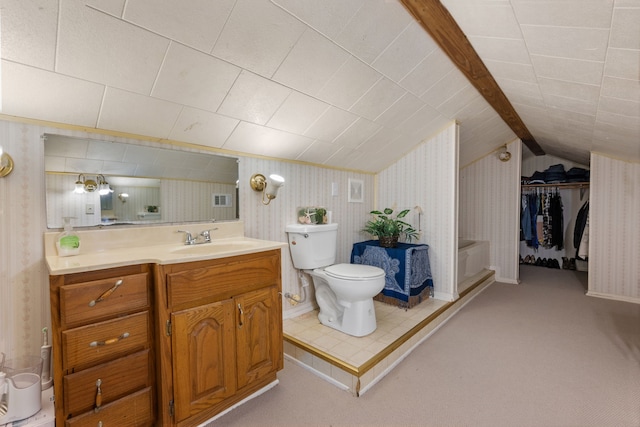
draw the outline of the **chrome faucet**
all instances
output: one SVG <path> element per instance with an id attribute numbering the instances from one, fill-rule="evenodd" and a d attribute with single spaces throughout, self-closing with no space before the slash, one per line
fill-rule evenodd
<path id="1" fill-rule="evenodd" d="M 197 244 L 197 239 L 193 237 L 190 231 L 182 230 L 177 230 L 177 232 L 180 232 L 185 233 L 185 245 L 193 245 Z"/>
<path id="2" fill-rule="evenodd" d="M 200 234 L 200 236 L 202 236 L 204 240 L 202 243 L 210 243 L 211 241 L 211 231 L 216 230 L 218 229 L 216 228 L 212 229 L 203 230 Z"/>

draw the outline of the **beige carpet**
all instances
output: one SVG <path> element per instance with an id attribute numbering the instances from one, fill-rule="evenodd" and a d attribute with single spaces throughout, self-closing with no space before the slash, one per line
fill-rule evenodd
<path id="1" fill-rule="evenodd" d="M 530 266 L 521 266 L 521 285 L 495 283 L 474 299 L 418 348 L 379 383 L 359 398 L 340 390 L 296 365 L 286 362 L 278 386 L 230 412 L 210 425 L 217 426 L 577 426 L 640 427 L 640 305 L 584 296 L 587 273 Z"/>

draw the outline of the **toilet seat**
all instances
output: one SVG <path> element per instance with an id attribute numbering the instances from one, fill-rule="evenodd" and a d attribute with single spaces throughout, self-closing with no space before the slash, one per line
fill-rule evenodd
<path id="1" fill-rule="evenodd" d="M 384 270 L 374 266 L 358 264 L 349 264 L 343 263 L 329 266 L 324 269 L 324 272 L 329 276 L 334 278 L 352 280 L 370 280 L 384 276 L 385 274 Z"/>

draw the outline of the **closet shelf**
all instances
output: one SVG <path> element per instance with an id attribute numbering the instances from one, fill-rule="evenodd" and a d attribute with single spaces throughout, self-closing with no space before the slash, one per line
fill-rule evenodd
<path id="1" fill-rule="evenodd" d="M 570 189 L 584 189 L 589 188 L 589 182 L 573 182 L 569 183 L 556 183 L 534 184 L 523 184 L 520 186 L 524 189 L 535 188 L 547 188 Z"/>

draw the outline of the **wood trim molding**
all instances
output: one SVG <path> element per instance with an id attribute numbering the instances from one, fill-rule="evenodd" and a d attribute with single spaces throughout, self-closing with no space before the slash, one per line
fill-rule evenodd
<path id="1" fill-rule="evenodd" d="M 467 38 L 446 8 L 437 0 L 401 0 L 405 7 L 435 41 L 440 47 L 514 132 L 535 155 L 545 155 L 544 151 L 535 140 Z"/>

